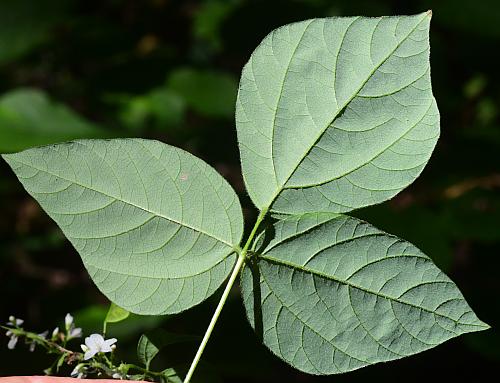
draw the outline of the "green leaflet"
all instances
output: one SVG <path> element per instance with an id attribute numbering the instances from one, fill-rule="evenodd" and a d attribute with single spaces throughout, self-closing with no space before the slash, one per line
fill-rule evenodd
<path id="1" fill-rule="evenodd" d="M 150 364 L 155 357 L 159 352 L 160 348 L 153 343 L 147 336 L 143 334 L 140 338 L 137 347 L 137 354 L 138 358 L 143 365 L 149 370 Z"/>
<path id="2" fill-rule="evenodd" d="M 202 301 L 212 294 L 228 276 L 235 261 L 234 248 L 239 244 L 243 230 L 243 218 L 238 198 L 230 186 L 216 171 L 201 160 L 184 151 L 156 141 L 136 139 L 118 139 L 114 140 L 83 140 L 32 149 L 20 153 L 3 156 L 28 191 L 57 223 L 80 254 L 85 265 L 96 285 L 113 302 L 129 311 L 141 314 L 164 314 L 180 312 Z"/>
<path id="3" fill-rule="evenodd" d="M 244 177 L 250 197 L 259 209 L 288 214 L 315 211 L 344 212 L 388 200 L 416 179 L 429 159 L 439 134 L 439 113 L 431 91 L 428 36 L 430 17 L 429 12 L 413 16 L 371 18 L 361 17 L 341 17 L 311 20 L 287 25 L 271 32 L 253 53 L 242 72 L 236 108 L 236 121 Z"/>
<path id="4" fill-rule="evenodd" d="M 433 264 L 431 260 L 408 242 L 380 231 L 367 223 L 351 217 L 326 213 L 311 213 L 298 216 L 291 216 L 275 223 L 257 243 L 255 258 L 242 272 L 242 293 L 249 321 L 263 341 L 276 355 L 300 370 L 314 374 L 329 374 L 342 373 L 376 363 L 400 358 L 428 349 L 463 333 L 483 330 L 490 327 L 477 318 L 454 283 Z"/>

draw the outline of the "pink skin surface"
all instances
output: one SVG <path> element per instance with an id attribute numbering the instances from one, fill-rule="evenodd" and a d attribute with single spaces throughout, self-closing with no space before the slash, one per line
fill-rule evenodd
<path id="1" fill-rule="evenodd" d="M 71 383 L 84 382 L 84 379 L 78 379 L 59 377 L 37 376 L 21 376 L 17 377 L 6 377 L 0 378 L 0 383 Z M 119 380 L 99 379 L 95 379 L 91 380 L 86 380 L 90 383 L 117 383 Z"/>

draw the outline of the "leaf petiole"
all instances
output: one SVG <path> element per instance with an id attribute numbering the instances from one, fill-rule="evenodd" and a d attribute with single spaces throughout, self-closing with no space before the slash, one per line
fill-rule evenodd
<path id="1" fill-rule="evenodd" d="M 268 211 L 267 207 L 261 211 L 251 232 L 242 250 L 238 254 L 238 260 L 234 268 L 214 313 L 195 356 L 187 373 L 183 383 L 189 383 L 211 335 L 221 312 L 225 304 L 234 283 L 236 279 L 243 267 L 247 254 L 247 252 L 257 232 L 260 225 L 264 219 Z"/>

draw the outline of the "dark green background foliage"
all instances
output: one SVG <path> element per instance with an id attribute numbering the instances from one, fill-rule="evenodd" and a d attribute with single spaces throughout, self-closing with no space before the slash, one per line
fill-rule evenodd
<path id="1" fill-rule="evenodd" d="M 255 212 L 245 192 L 241 176 L 234 124 L 234 104 L 240 71 L 253 49 L 272 28 L 307 18 L 340 15 L 369 15 L 411 14 L 433 8 L 431 32 L 431 61 L 434 92 L 441 112 L 442 135 L 434 154 L 420 179 L 390 202 L 356 212 L 379 228 L 413 242 L 429 255 L 458 285 L 479 317 L 494 329 L 458 338 L 427 352 L 388 364 L 377 365 L 342 376 L 317 378 L 299 373 L 272 356 L 259 342 L 247 322 L 237 291 L 225 308 L 199 370 L 197 381 L 236 382 L 350 382 L 382 379 L 387 382 L 479 379 L 489 373 L 497 377 L 500 358 L 500 277 L 500 95 L 497 53 L 500 42 L 500 2 L 496 0 L 384 1 L 363 0 L 225 1 L 122 0 L 1 0 L 0 5 L 0 152 L 16 151 L 26 147 L 80 137 L 151 137 L 186 149 L 216 167 L 240 194 L 247 221 L 255 220 Z M 0 316 L 4 321 L 11 313 L 25 319 L 27 328 L 42 331 L 61 322 L 67 311 L 73 313 L 85 332 L 98 331 L 108 303 L 90 281 L 79 258 L 53 222 L 24 191 L 4 162 L 0 165 L 0 280 L 2 291 Z M 109 326 L 110 335 L 118 337 L 119 356 L 133 362 L 136 343 L 143 331 L 160 326 L 171 332 L 201 335 L 207 326 L 217 296 L 179 316 L 160 318 L 133 316 L 122 323 Z M 41 351 L 30 355 L 23 346 L 9 353 L 5 337 L 0 348 L 0 375 L 40 373 L 50 361 Z M 175 366 L 182 372 L 195 353 L 196 341 L 167 349 L 156 362 L 165 368 Z"/>

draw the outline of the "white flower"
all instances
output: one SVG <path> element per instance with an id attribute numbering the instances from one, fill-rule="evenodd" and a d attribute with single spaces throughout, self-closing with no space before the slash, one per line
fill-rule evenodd
<path id="1" fill-rule="evenodd" d="M 83 363 L 79 364 L 78 364 L 71 373 L 71 377 L 80 379 L 85 377 L 85 368 Z"/>
<path id="2" fill-rule="evenodd" d="M 12 335 L 8 343 L 8 349 L 12 350 L 13 349 L 14 349 L 17 343 L 18 339 L 19 338 L 15 335 Z"/>
<path id="3" fill-rule="evenodd" d="M 52 335 L 52 339 L 56 338 L 59 334 L 59 327 L 57 327 L 53 330 Z"/>
<path id="4" fill-rule="evenodd" d="M 24 320 L 17 318 L 16 319 L 13 315 L 9 316 L 9 322 L 6 324 L 17 327 L 21 326 L 24 322 Z"/>
<path id="5" fill-rule="evenodd" d="M 71 377 L 75 377 L 80 371 L 80 367 L 81 369 L 82 364 L 78 364 L 73 370 L 70 375 Z"/>
<path id="6" fill-rule="evenodd" d="M 65 327 L 68 332 L 73 325 L 74 318 L 73 317 L 71 314 L 67 313 L 65 317 Z"/>
<path id="7" fill-rule="evenodd" d="M 65 317 L 65 326 L 67 333 L 68 336 L 68 340 L 72 338 L 78 338 L 82 336 L 82 329 L 80 328 L 76 328 L 74 323 L 74 319 L 72 315 L 68 313 Z"/>
<path id="8" fill-rule="evenodd" d="M 14 349 L 16 345 L 18 340 L 18 336 L 11 332 L 12 331 L 7 331 L 6 334 L 6 336 L 10 337 L 10 339 L 8 343 L 8 349 L 12 350 L 13 349 Z"/>
<path id="9" fill-rule="evenodd" d="M 85 352 L 84 356 L 84 360 L 88 360 L 98 353 L 102 352 L 104 353 L 108 352 L 112 352 L 114 348 L 112 347 L 118 340 L 114 338 L 106 340 L 99 334 L 93 334 L 85 338 L 85 345 L 81 345 L 82 350 Z"/>
<path id="10" fill-rule="evenodd" d="M 80 338 L 82 335 L 82 329 L 80 328 L 70 328 L 70 330 L 68 334 L 68 338 Z"/>

